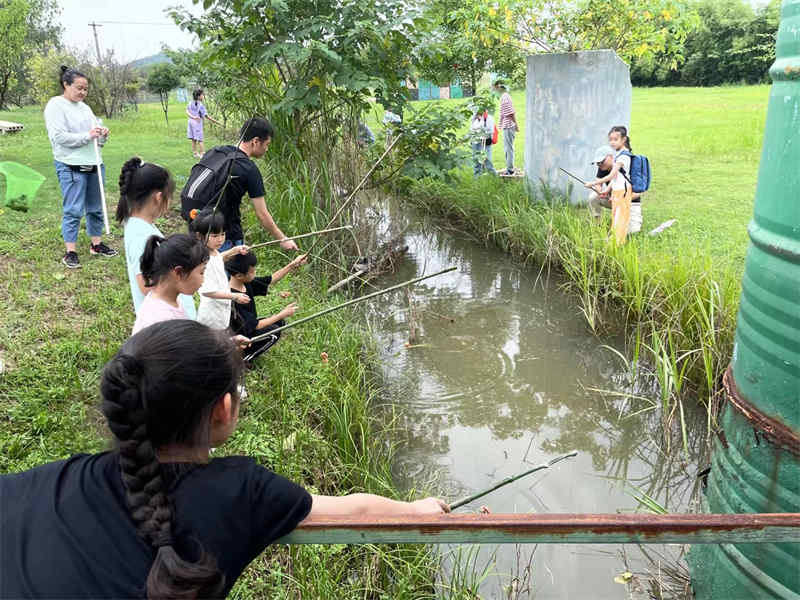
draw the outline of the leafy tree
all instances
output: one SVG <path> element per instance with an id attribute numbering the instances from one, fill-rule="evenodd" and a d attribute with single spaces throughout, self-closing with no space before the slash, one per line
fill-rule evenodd
<path id="1" fill-rule="evenodd" d="M 375 186 L 393 181 L 399 175 L 401 183 L 404 179 L 416 180 L 425 177 L 431 177 L 448 180 L 450 171 L 461 164 L 468 155 L 464 147 L 464 136 L 459 134 L 472 111 L 467 103 L 455 106 L 436 103 L 426 103 L 419 109 L 412 107 L 407 111 L 403 123 L 393 126 L 392 137 L 403 134 L 394 147 L 390 159 L 382 162 L 374 175 Z M 376 157 L 384 152 L 383 144 L 379 143 L 371 148 Z"/>
<path id="2" fill-rule="evenodd" d="M 666 68 L 658 55 L 645 60 L 636 60 L 632 72 L 632 80 L 638 85 L 716 85 L 741 82 L 754 83 L 766 80 L 769 68 L 775 57 L 775 37 L 779 21 L 780 1 L 774 0 L 767 6 L 754 10 L 748 2 L 725 0 L 701 0 L 692 5 L 699 16 L 700 26 L 688 35 L 685 45 L 685 62 L 677 69 Z"/>
<path id="3" fill-rule="evenodd" d="M 456 78 L 469 82 L 474 94 L 482 74 L 491 68 L 495 72 L 511 77 L 517 66 L 524 62 L 524 55 L 530 51 L 523 39 L 519 40 L 514 31 L 514 14 L 509 6 L 498 7 L 497 3 L 486 0 L 435 0 L 426 4 L 426 16 L 435 25 L 431 32 L 417 48 L 417 59 L 421 76 L 444 86 Z"/>
<path id="4" fill-rule="evenodd" d="M 204 0 L 206 11 L 200 18 L 185 10 L 173 10 L 173 16 L 182 27 L 196 34 L 204 43 L 215 66 L 226 69 L 241 112 L 246 115 L 265 114 L 280 122 L 287 138 L 302 145 L 309 132 L 321 132 L 328 139 L 334 139 L 343 122 L 355 119 L 368 105 L 368 99 L 377 89 L 391 105 L 402 105 L 408 99 L 404 82 L 413 75 L 410 57 L 416 44 L 422 18 L 414 4 L 398 0 L 249 0 Z"/>
<path id="5" fill-rule="evenodd" d="M 27 29 L 27 25 L 30 9 L 28 2 L 24 0 L 0 0 L 0 47 L 0 109 L 6 108 L 7 91 L 17 83 L 17 74 L 24 57 Z"/>
<path id="6" fill-rule="evenodd" d="M 150 72 L 147 79 L 147 87 L 150 91 L 159 95 L 162 108 L 165 116 L 165 120 L 168 125 L 168 112 L 169 92 L 180 85 L 180 78 L 176 67 L 170 63 L 162 63 L 155 66 Z"/>
<path id="7" fill-rule="evenodd" d="M 687 35 L 699 25 L 699 18 L 684 0 L 580 0 L 533 0 L 532 2 L 509 0 L 509 10 L 518 15 L 518 27 L 526 39 L 547 51 L 571 51 L 601 49 L 612 49 L 626 62 L 650 58 L 657 55 L 673 69 L 683 60 L 683 49 Z"/>
<path id="8" fill-rule="evenodd" d="M 15 33 L 8 20 L 14 17 L 18 6 L 24 5 L 26 9 L 25 24 L 25 33 L 20 53 L 14 61 L 6 62 L 0 57 L 0 63 L 4 64 L 0 71 L 0 94 L 0 106 L 12 103 L 20 105 L 31 100 L 31 61 L 37 56 L 61 47 L 61 27 L 58 22 L 59 8 L 56 0 L 34 0 L 12 1 L 0 0 L 0 31 L 4 32 L 9 31 L 10 35 L 0 39 L 0 48 L 5 48 L 16 39 Z M 0 55 L 7 56 L 5 50 L 0 50 Z"/>

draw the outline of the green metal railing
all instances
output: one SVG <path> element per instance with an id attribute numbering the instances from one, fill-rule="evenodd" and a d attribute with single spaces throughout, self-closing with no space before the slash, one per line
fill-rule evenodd
<path id="1" fill-rule="evenodd" d="M 598 544 L 615 543 L 658 544 L 668 543 L 701 544 L 800 542 L 800 513 L 774 514 L 689 514 L 667 515 L 639 514 L 456 514 L 420 517 L 415 515 L 371 519 L 350 517 L 310 519 L 278 542 L 287 544 L 487 544 L 562 543 Z"/>

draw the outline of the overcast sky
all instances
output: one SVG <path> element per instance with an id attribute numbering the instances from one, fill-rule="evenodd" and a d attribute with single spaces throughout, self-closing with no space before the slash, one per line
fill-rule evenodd
<path id="1" fill-rule="evenodd" d="M 112 47 L 121 61 L 130 61 L 160 52 L 163 43 L 173 48 L 185 48 L 193 45 L 193 37 L 179 29 L 164 12 L 164 8 L 177 5 L 186 7 L 199 14 L 202 10 L 202 4 L 194 6 L 190 0 L 58 0 L 61 10 L 61 22 L 64 28 L 63 38 L 66 45 L 94 51 L 94 41 L 89 22 L 113 21 L 126 23 L 102 23 L 98 30 L 101 53 Z"/>
<path id="2" fill-rule="evenodd" d="M 121 61 L 130 61 L 160 52 L 163 43 L 173 48 L 184 48 L 193 46 L 193 36 L 181 31 L 164 13 L 164 8 L 177 5 L 189 8 L 196 14 L 202 13 L 202 4 L 194 4 L 188 0 L 58 0 L 62 10 L 61 16 L 64 29 L 64 41 L 69 46 L 94 50 L 92 29 L 88 26 L 89 22 L 115 21 L 119 23 L 102 23 L 98 30 L 101 53 L 112 47 Z M 755 6 L 766 4 L 768 0 L 749 0 Z"/>

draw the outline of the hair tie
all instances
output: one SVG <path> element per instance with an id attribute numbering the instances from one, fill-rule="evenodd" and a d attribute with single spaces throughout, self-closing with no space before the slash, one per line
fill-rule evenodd
<path id="1" fill-rule="evenodd" d="M 154 548 L 158 548 L 166 546 L 173 546 L 173 539 L 171 534 L 167 533 L 159 533 L 152 538 L 151 544 Z"/>
<path id="2" fill-rule="evenodd" d="M 194 208 L 196 209 L 192 209 L 189 214 L 190 219 L 193 220 L 196 218 L 199 213 L 198 214 L 198 209 Z"/>

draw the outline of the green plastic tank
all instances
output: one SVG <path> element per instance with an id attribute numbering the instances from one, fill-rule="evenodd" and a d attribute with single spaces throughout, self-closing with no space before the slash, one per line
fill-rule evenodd
<path id="1" fill-rule="evenodd" d="M 704 499 L 706 511 L 714 513 L 757 513 L 800 512 L 800 0 L 784 0 L 777 40 L 777 58 L 770 71 L 772 82 L 753 218 L 748 228 L 750 243 L 747 255 L 733 356 L 725 377 L 726 399 L 720 419 L 721 433 L 714 439 L 711 469 Z M 694 545 L 689 555 L 693 589 L 697 599 L 800 599 L 800 544 L 748 544 Z"/>

